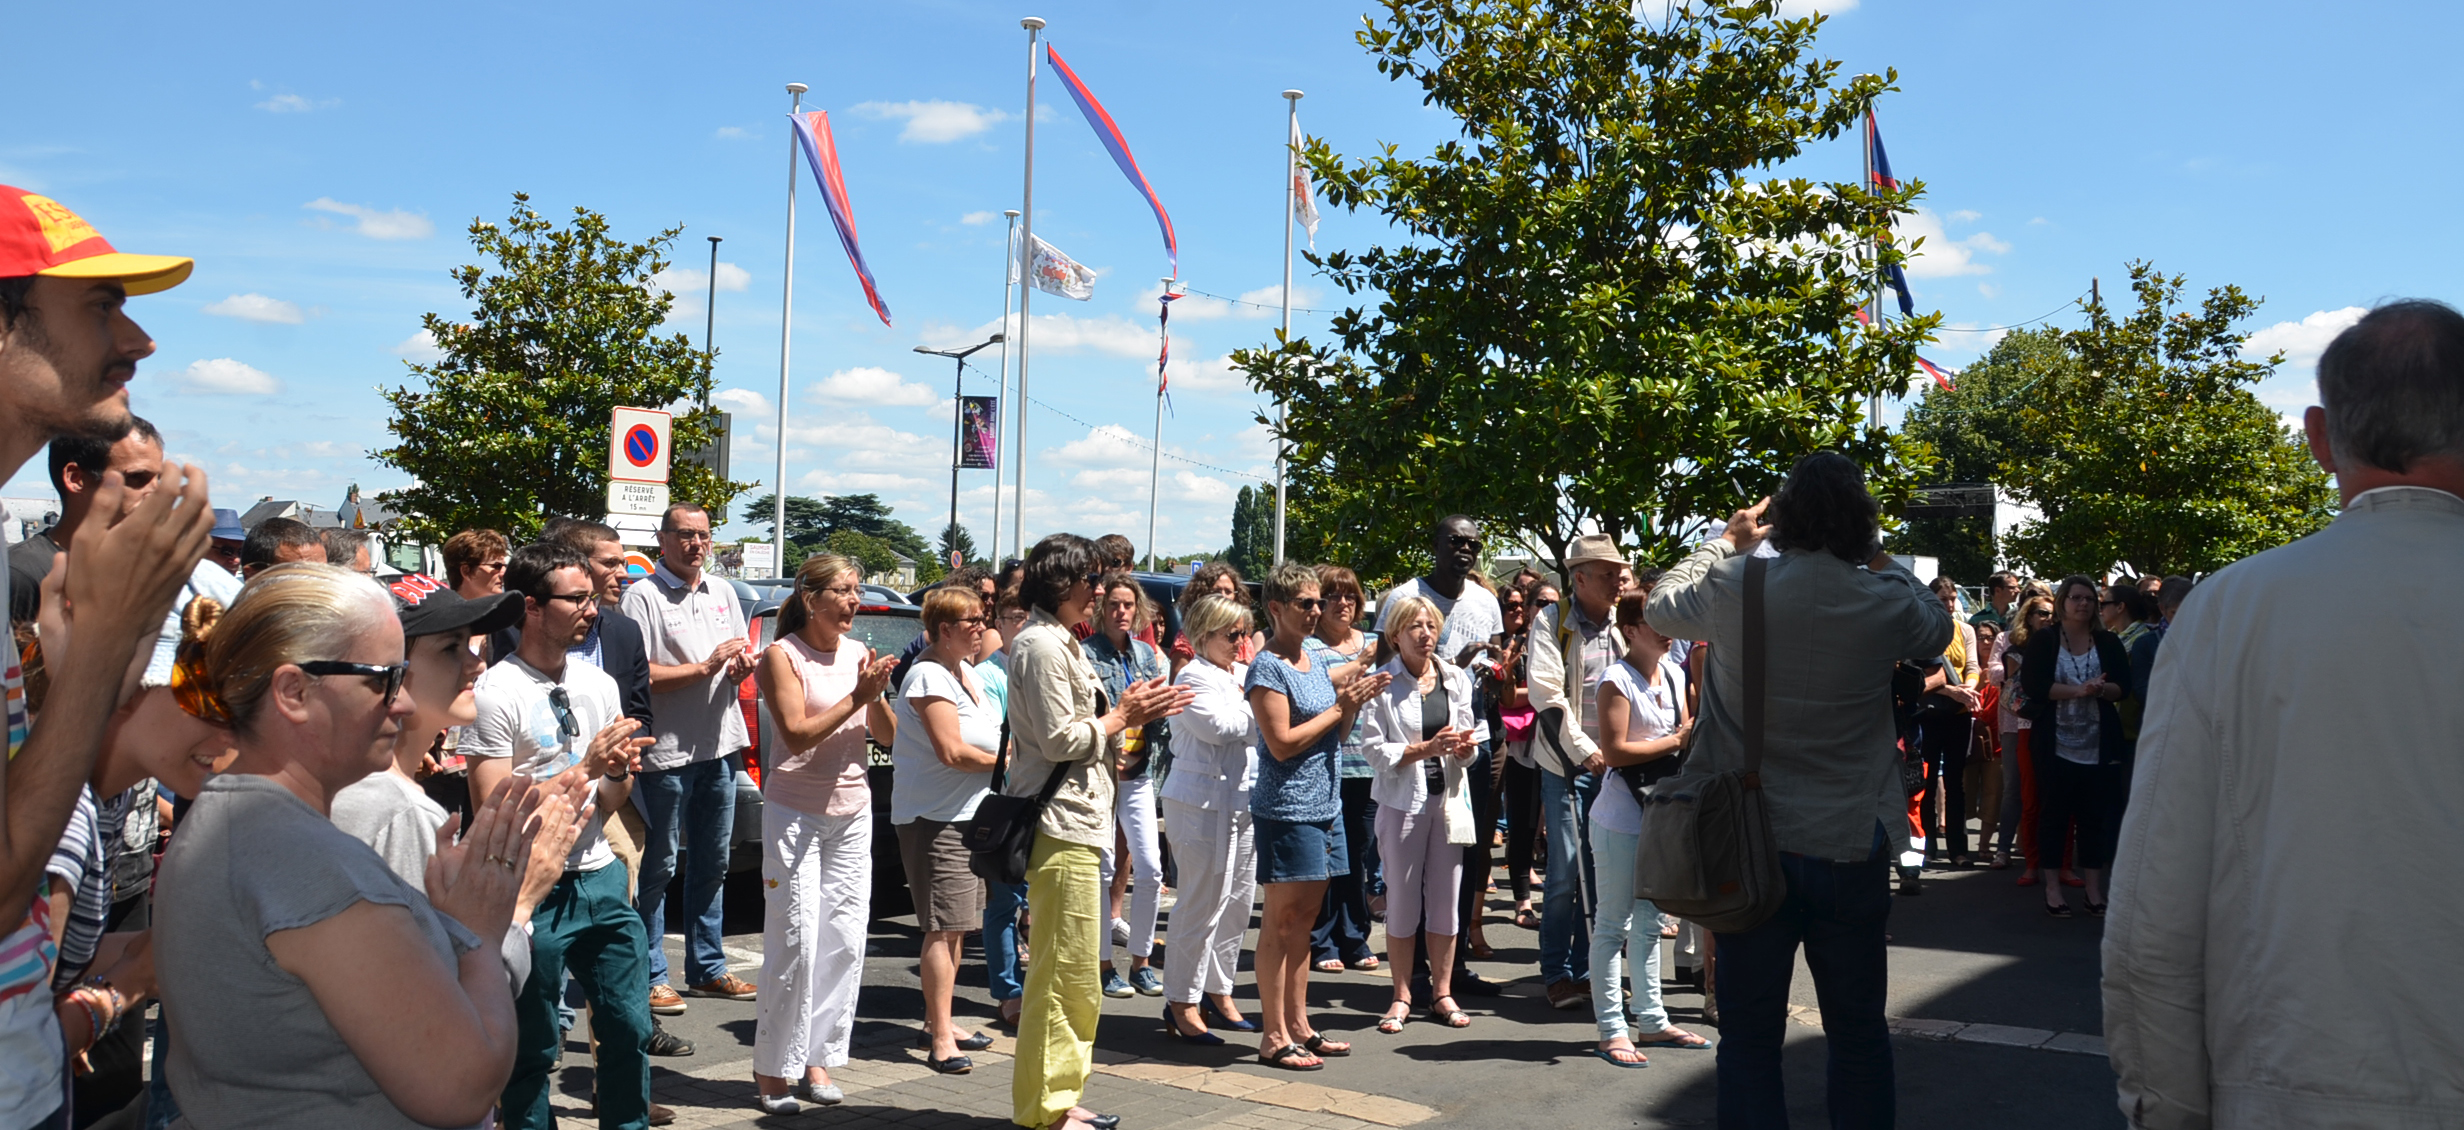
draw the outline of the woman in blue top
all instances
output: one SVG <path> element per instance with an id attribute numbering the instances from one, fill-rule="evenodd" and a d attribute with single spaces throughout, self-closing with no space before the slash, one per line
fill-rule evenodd
<path id="1" fill-rule="evenodd" d="M 1320 1037 L 1305 1018 L 1310 933 L 1330 878 L 1350 871 L 1340 815 L 1338 748 L 1363 704 L 1384 689 L 1389 676 L 1348 672 L 1340 688 L 1330 677 L 1334 666 L 1306 646 L 1323 607 L 1319 577 L 1308 567 L 1289 561 L 1275 568 L 1263 584 L 1273 635 L 1250 669 L 1246 692 L 1258 723 L 1264 752 L 1250 799 L 1256 838 L 1257 870 L 1265 905 L 1256 961 L 1263 1025 L 1260 1062 L 1299 1071 L 1323 1067 L 1322 1057 L 1348 1055 L 1350 1044 Z"/>

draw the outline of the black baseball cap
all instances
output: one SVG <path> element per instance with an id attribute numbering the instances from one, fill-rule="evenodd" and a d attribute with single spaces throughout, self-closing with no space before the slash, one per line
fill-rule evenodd
<path id="1" fill-rule="evenodd" d="M 456 591 L 423 574 L 402 574 L 386 585 L 393 596 L 406 639 L 457 632 L 468 634 L 490 634 L 520 624 L 524 613 L 523 595 L 518 592 L 506 592 L 475 599 L 462 598 Z"/>

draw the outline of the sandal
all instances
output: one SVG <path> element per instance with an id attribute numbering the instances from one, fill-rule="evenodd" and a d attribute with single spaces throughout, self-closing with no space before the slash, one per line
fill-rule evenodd
<path id="1" fill-rule="evenodd" d="M 1314 1033 L 1304 1039 L 1303 1043 L 1309 1052 L 1323 1058 L 1345 1057 L 1351 1054 L 1352 1046 L 1349 1042 L 1328 1039 L 1321 1034 Z"/>
<path id="2" fill-rule="evenodd" d="M 1471 1021 L 1470 1016 L 1458 1007 L 1440 1007 L 1456 1004 L 1451 996 L 1435 998 L 1429 1011 L 1430 1019 L 1449 1028 L 1460 1029 L 1468 1027 Z"/>
<path id="3" fill-rule="evenodd" d="M 1486 961 L 1495 959 L 1495 950 L 1486 942 L 1484 938 L 1476 937 L 1468 943 L 1468 954 L 1472 959 Z"/>
<path id="4" fill-rule="evenodd" d="M 1670 1038 L 1645 1040 L 1637 1039 L 1629 1041 L 1637 1048 L 1703 1049 L 1711 1046 L 1710 1041 L 1696 1034 L 1672 1027 L 1658 1034 Z"/>
<path id="5" fill-rule="evenodd" d="M 1398 1002 L 1377 1022 L 1376 1031 L 1385 1034 L 1399 1034 L 1408 1022 L 1410 1011 L 1408 1002 Z M 1403 1012 L 1399 1015 L 1395 1012 L 1398 1007 Z"/>
<path id="6" fill-rule="evenodd" d="M 2068 903 L 2047 904 L 2045 909 L 2047 914 L 2051 917 L 2062 919 L 2075 918 L 2075 913 Z"/>
<path id="7" fill-rule="evenodd" d="M 1257 1058 L 1262 1065 L 1298 1071 L 1314 1071 L 1322 1068 L 1324 1063 L 1299 1044 L 1288 1044 L 1270 1054 L 1260 1054 Z"/>
<path id="8" fill-rule="evenodd" d="M 1519 928 L 1530 930 L 1538 929 L 1540 921 L 1539 915 L 1528 907 L 1519 907 L 1514 911 L 1513 924 Z"/>
<path id="9" fill-rule="evenodd" d="M 1342 960 L 1330 958 L 1313 964 L 1313 969 L 1319 973 L 1332 974 L 1339 974 L 1345 971 L 1346 967 Z"/>
<path id="10" fill-rule="evenodd" d="M 1593 1054 L 1604 1061 L 1621 1068 L 1644 1068 L 1649 1066 L 1648 1058 L 1636 1048 L 1615 1049 L 1605 1048 L 1595 1048 Z M 1617 1058 L 1620 1053 L 1636 1057 L 1630 1060 Z"/>
<path id="11" fill-rule="evenodd" d="M 2085 904 L 2087 911 L 2091 917 L 2102 918 L 2106 916 L 2108 904 L 2104 903 L 2090 902 Z"/>
<path id="12" fill-rule="evenodd" d="M 1355 959 L 1348 963 L 1350 969 L 1364 973 L 1378 971 L 1381 967 L 1381 962 L 1379 958 L 1372 954 Z"/>

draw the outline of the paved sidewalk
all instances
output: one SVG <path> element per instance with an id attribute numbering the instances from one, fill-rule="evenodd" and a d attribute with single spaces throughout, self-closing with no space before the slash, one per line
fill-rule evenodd
<path id="1" fill-rule="evenodd" d="M 1254 1041 L 1200 1049 L 1166 1037 L 1157 998 L 1107 1000 L 1085 1106 L 1123 1116 L 1125 1130 L 1196 1130 L 1201 1127 L 1367 1130 L 1380 1126 L 1645 1127 L 1711 1126 L 1716 1120 L 1715 1052 L 1654 1052 L 1649 1070 L 1614 1069 L 1591 1055 L 1596 1035 L 1588 1007 L 1552 1011 L 1536 978 L 1536 938 L 1509 923 L 1510 901 L 1493 899 L 1485 928 L 1497 958 L 1474 966 L 1504 987 L 1501 996 L 1462 998 L 1475 1021 L 1458 1031 L 1419 1019 L 1392 1037 L 1372 1030 L 1392 994 L 1388 974 L 1312 975 L 1312 1018 L 1327 1035 L 1356 1042 L 1356 1053 L 1306 1075 L 1256 1064 Z M 2038 891 L 2012 888 L 2013 872 L 1928 873 L 1925 896 L 1894 900 L 1891 998 L 1902 1124 L 2058 1130 L 2120 1126 L 2110 1069 L 2102 1057 L 2096 989 L 2098 922 L 2045 918 Z M 663 1021 L 700 1047 L 693 1058 L 654 1059 L 654 1098 L 678 1111 L 678 1127 L 880 1126 L 997 1128 L 1008 1125 L 1012 1042 L 994 1026 L 972 938 L 955 1005 L 962 1022 L 998 1037 L 968 1076 L 936 1076 L 910 1047 L 922 1010 L 915 963 L 918 937 L 911 918 L 875 922 L 852 1063 L 832 1074 L 848 1094 L 843 1106 L 765 1117 L 753 1107 L 750 1062 L 754 1005 L 692 998 L 688 1014 Z M 1822 1125 L 1823 1042 L 1811 979 L 1799 965 L 1784 1081 L 1798 1125 Z M 568 1052 L 558 1107 L 564 1128 L 586 1130 L 588 1055 L 577 1040 Z M 748 978 L 759 965 L 759 906 L 731 906 L 730 962 Z M 1665 994 L 1674 1022 L 1717 1040 L 1718 1029 L 1699 1023 L 1700 995 L 1671 982 Z M 1254 986 L 1244 968 L 1237 999 L 1254 1013 Z"/>

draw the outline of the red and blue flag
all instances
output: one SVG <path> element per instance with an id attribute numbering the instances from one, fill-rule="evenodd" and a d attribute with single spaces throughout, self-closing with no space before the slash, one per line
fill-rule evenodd
<path id="1" fill-rule="evenodd" d="M 870 305 L 886 326 L 892 323 L 891 314 L 878 293 L 875 281 L 861 251 L 849 200 L 826 111 L 817 110 L 790 115 L 795 135 L 813 171 L 837 233 Z"/>
<path id="2" fill-rule="evenodd" d="M 1873 187 L 1888 191 L 1898 191 L 1901 185 L 1892 173 L 1885 148 L 1879 133 L 1876 118 L 1869 108 L 1865 123 L 1868 160 L 1868 179 Z M 1894 264 L 1887 269 L 1888 284 L 1896 291 L 1903 316 L 1914 316 L 1915 309 L 1913 299 L 1902 266 Z"/>
<path id="3" fill-rule="evenodd" d="M 1144 197 L 1155 213 L 1172 265 L 1172 274 L 1177 278 L 1177 243 L 1172 224 L 1160 199 L 1139 168 L 1118 125 L 1075 72 L 1047 45 L 1047 57 L 1102 144 L 1131 183 Z"/>

